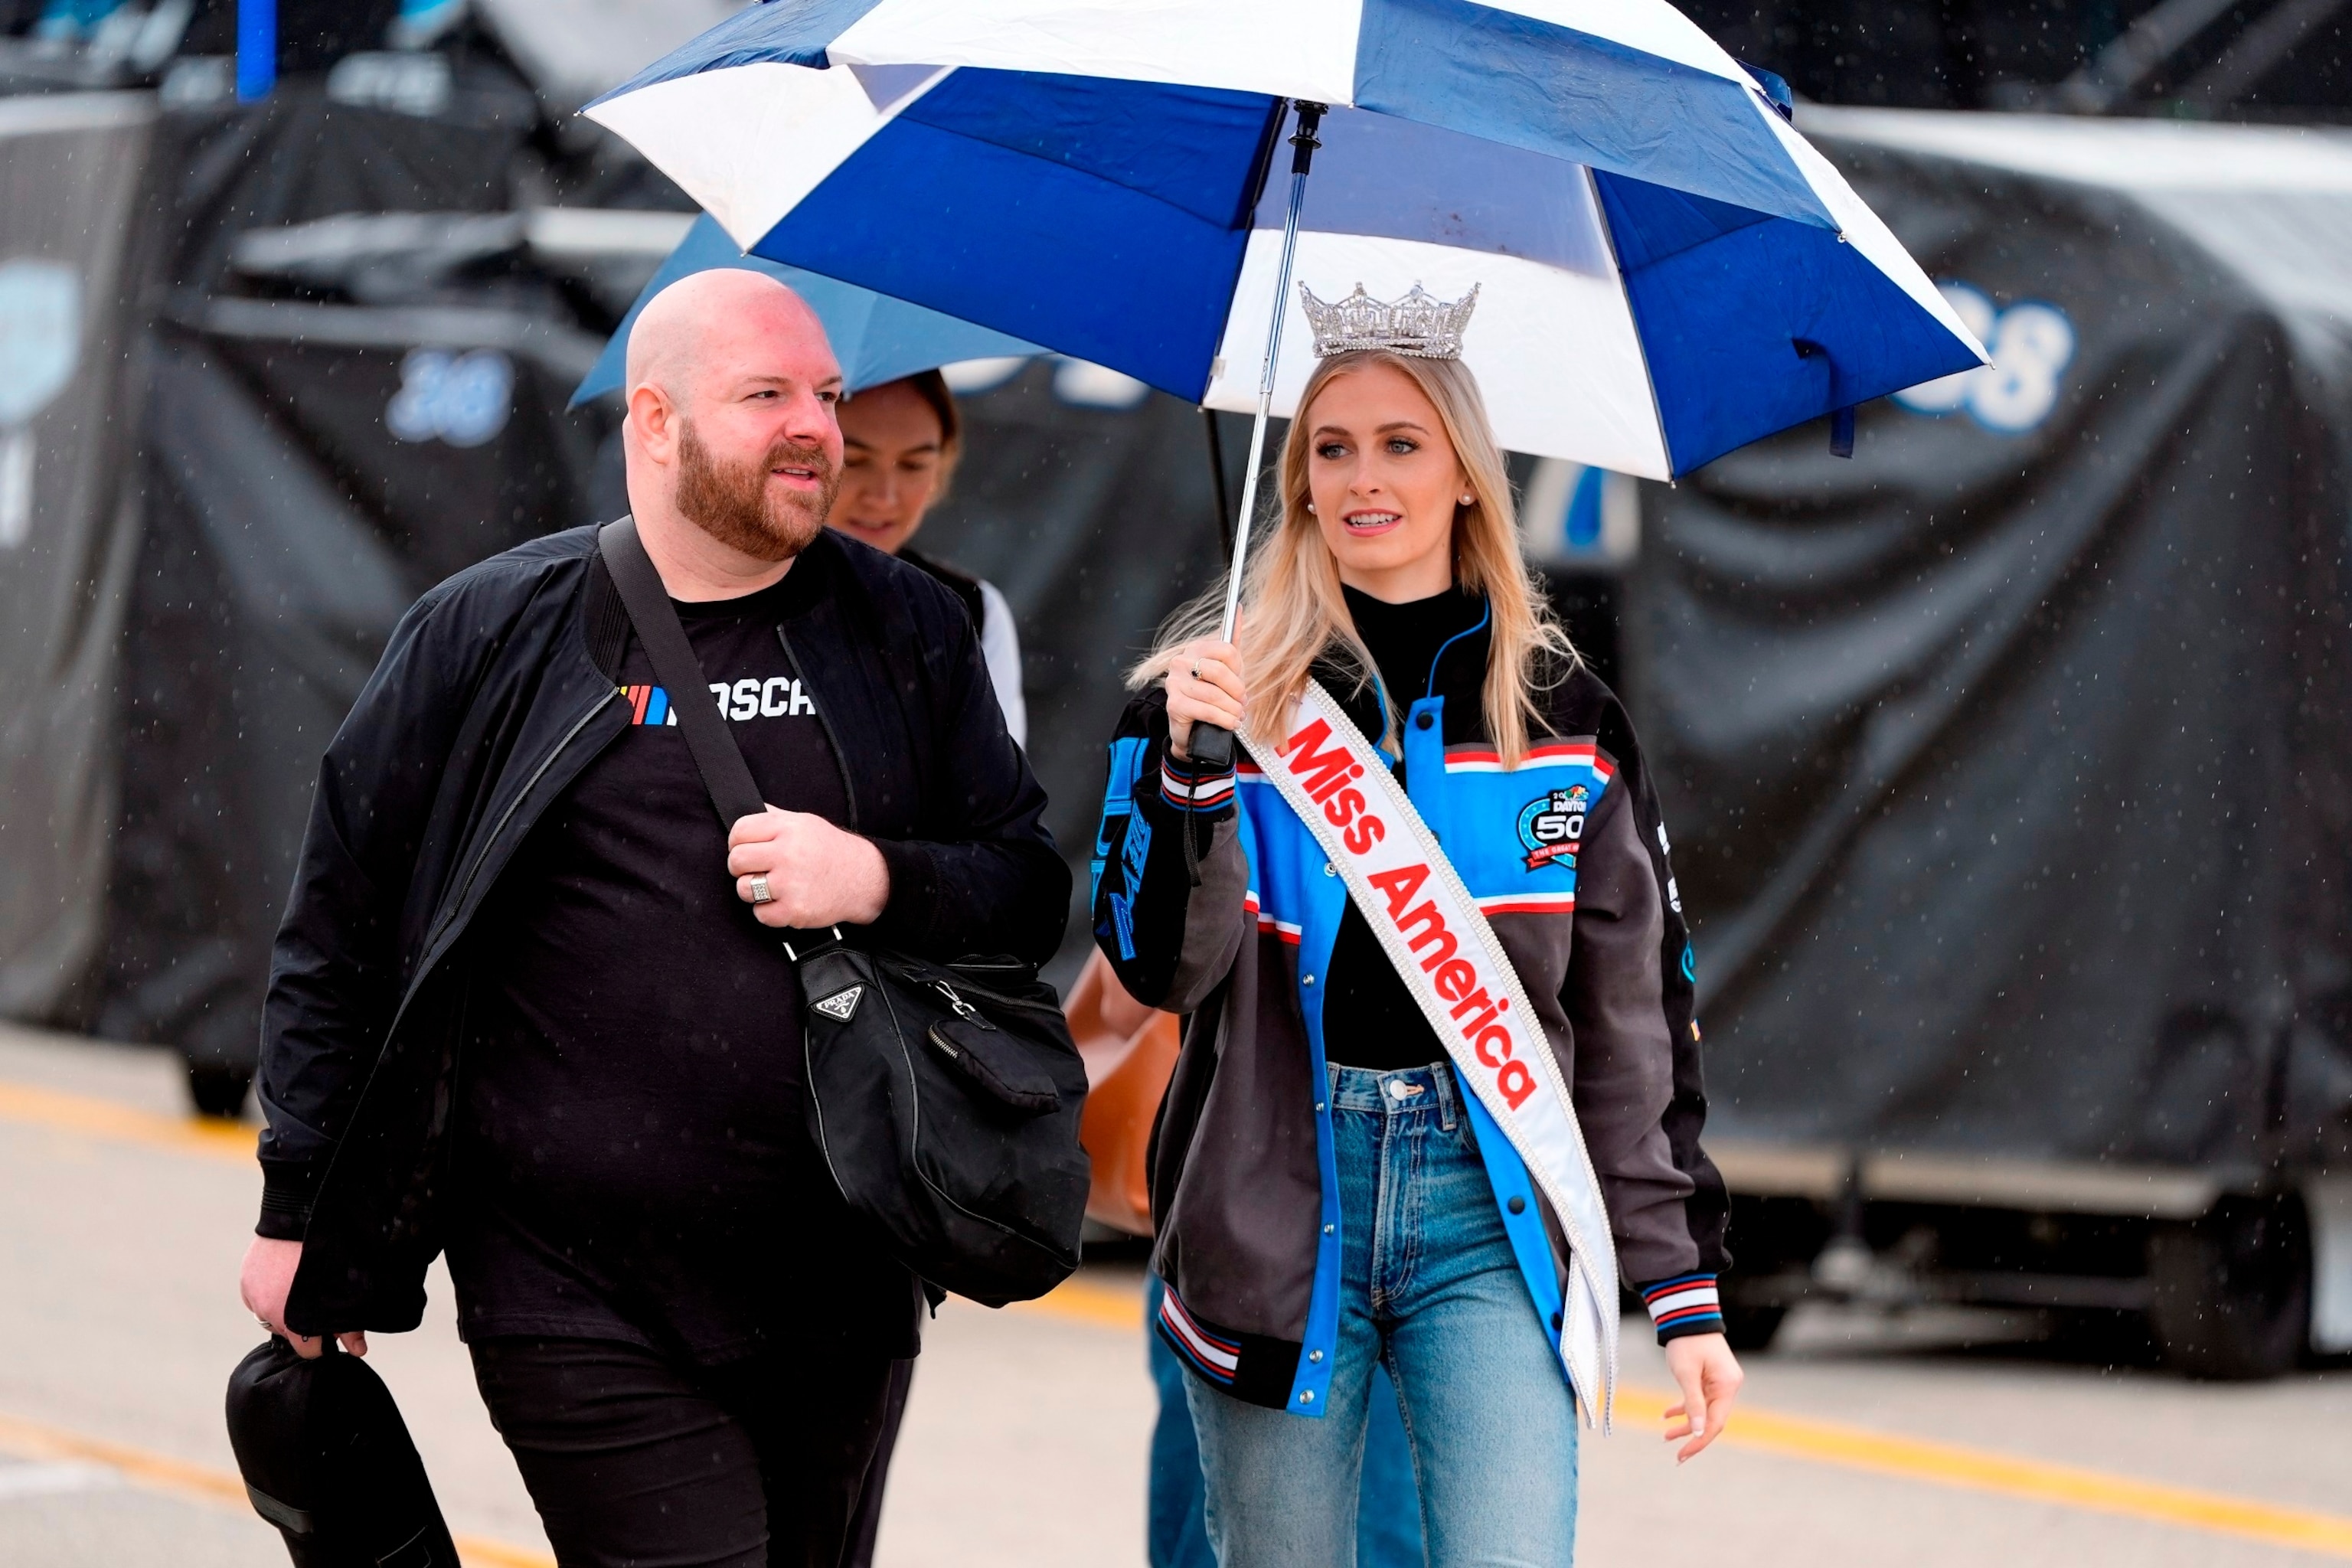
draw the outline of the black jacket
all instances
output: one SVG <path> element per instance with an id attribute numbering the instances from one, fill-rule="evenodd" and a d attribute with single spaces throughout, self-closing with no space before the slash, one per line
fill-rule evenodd
<path id="1" fill-rule="evenodd" d="M 262 1235 L 306 1242 L 286 1316 L 297 1331 L 407 1330 L 421 1320 L 425 1269 L 441 1247 L 437 1211 L 445 1183 L 468 923 L 537 818 L 630 722 L 615 680 L 631 632 L 590 528 L 553 534 L 479 563 L 434 588 L 408 612 L 324 758 L 289 907 L 275 944 L 260 1047 Z M 877 942 L 936 958 L 1007 952 L 1041 963 L 1056 949 L 1066 919 L 1069 875 L 1041 821 L 1045 797 L 1005 730 L 969 617 L 952 593 L 916 569 L 824 530 L 793 569 L 824 571 L 831 589 L 815 609 L 791 625 L 787 651 L 818 698 L 850 789 L 852 827 L 876 843 L 890 870 L 890 903 L 872 931 Z"/>

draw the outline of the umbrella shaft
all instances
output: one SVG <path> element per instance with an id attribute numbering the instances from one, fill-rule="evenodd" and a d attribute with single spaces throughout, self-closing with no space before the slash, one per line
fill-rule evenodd
<path id="1" fill-rule="evenodd" d="M 1306 166 L 1313 149 L 1314 121 L 1319 118 L 1319 107 L 1311 119 L 1302 105 L 1300 135 L 1306 141 L 1294 165 L 1262 375 L 1259 405 L 1255 416 L 1221 631 L 1222 639 L 1230 642 L 1234 631 L 1262 467 L 1265 441 L 1274 391 L 1307 170 Z"/>
<path id="2" fill-rule="evenodd" d="M 1263 397 L 1255 419 L 1247 460 L 1245 483 L 1235 535 L 1221 634 L 1222 638 L 1229 643 L 1233 639 L 1248 549 L 1251 520 L 1254 514 L 1268 418 L 1268 397 Z"/>

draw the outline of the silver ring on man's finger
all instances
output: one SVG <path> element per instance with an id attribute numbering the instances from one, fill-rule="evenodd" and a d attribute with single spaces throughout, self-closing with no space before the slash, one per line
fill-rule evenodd
<path id="1" fill-rule="evenodd" d="M 763 875 L 754 875 L 750 879 L 751 900 L 755 906 L 774 900 L 767 878 Z"/>

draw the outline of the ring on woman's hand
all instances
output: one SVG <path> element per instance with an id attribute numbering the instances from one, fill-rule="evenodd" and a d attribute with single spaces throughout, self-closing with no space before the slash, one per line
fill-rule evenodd
<path id="1" fill-rule="evenodd" d="M 1201 667 L 1196 663 L 1190 666 L 1190 677 L 1196 681 L 1202 678 Z"/>
<path id="2" fill-rule="evenodd" d="M 766 875 L 754 875 L 750 879 L 751 902 L 756 906 L 774 900 Z"/>

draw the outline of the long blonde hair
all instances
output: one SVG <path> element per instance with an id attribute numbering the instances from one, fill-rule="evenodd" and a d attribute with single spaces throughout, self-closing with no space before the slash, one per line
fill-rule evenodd
<path id="1" fill-rule="evenodd" d="M 1544 723 L 1534 697 L 1574 668 L 1578 655 L 1535 588 L 1522 556 L 1507 470 L 1474 376 L 1461 363 L 1362 350 L 1336 355 L 1318 363 L 1299 398 L 1279 462 L 1281 516 L 1277 531 L 1253 552 L 1245 572 L 1238 641 L 1253 714 L 1287 714 L 1302 694 L 1317 660 L 1332 652 L 1360 691 L 1375 676 L 1373 662 L 1346 605 L 1337 564 L 1308 507 L 1309 409 L 1323 388 L 1338 375 L 1378 365 L 1393 367 L 1412 379 L 1434 406 L 1465 474 L 1474 503 L 1456 507 L 1451 537 L 1455 588 L 1485 594 L 1490 607 L 1490 647 L 1483 696 L 1485 726 L 1507 766 L 1517 766 L 1528 750 L 1530 724 Z M 1168 655 L 1185 641 L 1218 632 L 1223 605 L 1223 584 L 1173 614 L 1150 656 L 1129 672 L 1130 688 L 1145 687 L 1163 671 Z M 1389 742 L 1394 750 L 1396 714 L 1391 713 Z"/>

